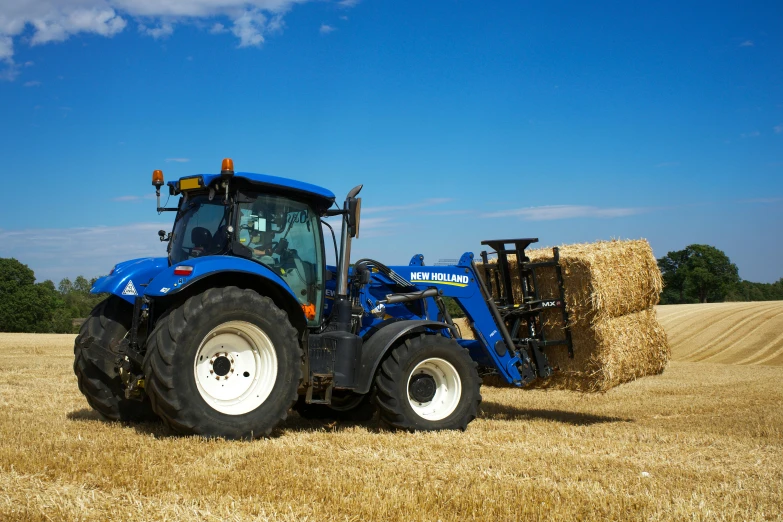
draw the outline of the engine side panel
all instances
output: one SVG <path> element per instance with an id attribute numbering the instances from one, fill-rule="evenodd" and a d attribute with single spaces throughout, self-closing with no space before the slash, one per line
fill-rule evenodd
<path id="1" fill-rule="evenodd" d="M 142 258 L 126 261 L 116 265 L 111 275 L 99 278 L 90 290 L 92 294 L 108 293 L 116 295 L 133 304 L 136 295 L 143 295 L 147 285 L 161 272 L 168 268 L 168 258 Z"/>

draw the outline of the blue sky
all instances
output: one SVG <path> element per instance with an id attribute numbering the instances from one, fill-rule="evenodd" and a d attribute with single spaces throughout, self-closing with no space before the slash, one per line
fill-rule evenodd
<path id="1" fill-rule="evenodd" d="M 120 260 L 165 253 L 156 231 L 170 226 L 171 215 L 156 215 L 149 175 L 159 167 L 169 179 L 193 173 L 218 171 L 222 157 L 233 157 L 237 170 L 263 172 L 327 186 L 339 196 L 363 182 L 363 229 L 353 254 L 402 265 L 418 252 L 430 263 L 480 249 L 482 238 L 539 237 L 543 246 L 602 239 L 646 237 L 658 257 L 692 243 L 708 243 L 725 250 L 747 280 L 770 282 L 783 277 L 783 43 L 781 2 L 600 2 L 358 1 L 224 0 L 13 0 L 0 4 L 0 154 L 6 195 L 0 209 L 0 257 L 14 256 L 34 269 L 39 279 L 100 275 Z"/>

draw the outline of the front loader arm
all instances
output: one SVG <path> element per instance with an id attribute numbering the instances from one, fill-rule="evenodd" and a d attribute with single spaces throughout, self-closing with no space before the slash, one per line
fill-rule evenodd
<path id="1" fill-rule="evenodd" d="M 420 291 L 436 288 L 441 296 L 453 298 L 464 312 L 476 331 L 478 340 L 458 340 L 461 344 L 469 349 L 473 358 L 486 366 L 494 367 L 507 382 L 520 386 L 524 386 L 536 378 L 532 363 L 526 351 L 515 346 L 495 306 L 494 302 L 476 272 L 472 253 L 466 252 L 456 265 L 428 267 L 422 266 L 422 256 L 415 256 L 408 267 L 398 266 L 390 267 L 396 274 L 409 281 Z M 439 310 L 433 298 L 426 299 L 426 319 L 438 320 Z"/>

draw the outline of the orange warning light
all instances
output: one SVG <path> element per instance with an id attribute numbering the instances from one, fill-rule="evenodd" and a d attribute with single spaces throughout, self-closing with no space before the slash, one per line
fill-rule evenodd
<path id="1" fill-rule="evenodd" d="M 229 158 L 225 158 L 222 160 L 221 175 L 227 176 L 232 176 L 234 173 L 233 159 Z"/>
<path id="2" fill-rule="evenodd" d="M 302 309 L 305 315 L 308 320 L 314 320 L 316 315 L 316 312 L 315 305 L 311 303 L 309 303 L 305 305 L 302 305 Z"/>
<path id="3" fill-rule="evenodd" d="M 165 184 L 164 183 L 164 178 L 163 174 L 161 170 L 154 170 L 152 176 L 152 185 L 156 187 L 160 187 Z"/>

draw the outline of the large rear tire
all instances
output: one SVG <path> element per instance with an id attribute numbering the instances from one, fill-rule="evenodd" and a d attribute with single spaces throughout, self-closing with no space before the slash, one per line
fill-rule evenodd
<path id="1" fill-rule="evenodd" d="M 393 428 L 417 431 L 456 429 L 465 430 L 468 424 L 476 417 L 481 400 L 480 389 L 481 381 L 477 372 L 477 364 L 471 359 L 468 351 L 453 340 L 437 335 L 426 335 L 422 334 L 397 345 L 381 364 L 375 380 L 381 420 Z"/>
<path id="2" fill-rule="evenodd" d="M 121 421 L 144 421 L 157 419 L 147 398 L 140 401 L 125 398 L 123 385 L 116 368 L 116 360 L 119 354 L 118 347 L 129 331 L 132 318 L 132 306 L 118 296 L 110 296 L 95 307 L 81 328 L 74 345 L 74 369 L 80 390 L 86 398 L 90 406 L 100 413 L 106 420 Z"/>
<path id="3" fill-rule="evenodd" d="M 301 375 L 302 353 L 295 330 L 284 311 L 277 307 L 272 300 L 253 291 L 232 287 L 211 289 L 194 296 L 159 320 L 148 340 L 144 364 L 146 390 L 154 410 L 171 429 L 183 434 L 197 434 L 210 437 L 251 438 L 267 435 L 285 418 L 297 398 L 297 389 Z"/>

